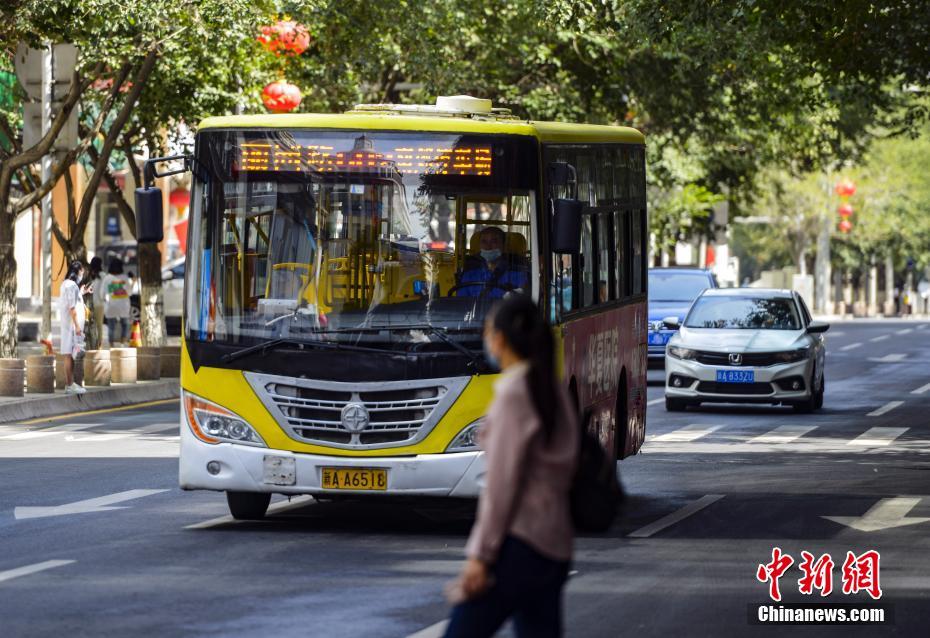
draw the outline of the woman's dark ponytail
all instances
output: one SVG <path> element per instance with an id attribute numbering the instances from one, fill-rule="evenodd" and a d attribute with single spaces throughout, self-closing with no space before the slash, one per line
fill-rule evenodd
<path id="1" fill-rule="evenodd" d="M 79 260 L 74 259 L 70 262 L 65 278 L 70 280 L 79 285 L 81 277 L 79 276 L 83 268 L 83 263 Z"/>
<path id="2" fill-rule="evenodd" d="M 501 333 L 507 343 L 514 352 L 530 364 L 528 378 L 530 394 L 533 404 L 542 423 L 542 428 L 546 442 L 550 440 L 555 429 L 558 404 L 555 368 L 554 340 L 551 329 L 533 300 L 529 296 L 513 294 L 504 299 L 492 312 L 492 324 L 495 330 Z"/>

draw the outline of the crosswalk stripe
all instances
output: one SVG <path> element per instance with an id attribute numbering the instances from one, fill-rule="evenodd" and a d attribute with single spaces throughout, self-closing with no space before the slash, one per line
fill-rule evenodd
<path id="1" fill-rule="evenodd" d="M 911 333 L 913 330 L 910 328 L 906 328 L 896 332 L 897 335 L 905 335 Z"/>
<path id="2" fill-rule="evenodd" d="M 872 447 L 889 445 L 896 439 L 906 432 L 910 428 L 902 427 L 873 427 L 858 437 L 848 442 L 847 445 L 864 446 L 868 446 Z"/>
<path id="3" fill-rule="evenodd" d="M 926 393 L 930 388 L 930 383 L 928 383 L 916 389 L 911 391 L 911 395 L 912 394 L 918 395 Z"/>
<path id="4" fill-rule="evenodd" d="M 847 345 L 840 348 L 841 351 L 847 351 L 858 348 L 862 346 L 862 343 L 858 342 L 854 343 L 852 343 Z"/>
<path id="5" fill-rule="evenodd" d="M 757 443 L 778 444 L 791 442 L 801 437 L 811 431 L 817 428 L 817 426 L 789 425 L 784 425 L 775 428 L 769 432 L 753 438 L 748 441 L 750 443 Z"/>
<path id="6" fill-rule="evenodd" d="M 874 417 L 881 416 L 897 408 L 904 404 L 904 401 L 897 400 L 899 401 L 890 401 L 884 405 L 879 408 L 868 413 L 867 416 Z"/>
<path id="7" fill-rule="evenodd" d="M 720 425 L 709 426 L 698 424 L 693 424 L 668 433 L 656 436 L 652 441 L 665 442 L 687 442 L 694 441 L 711 433 L 721 428 Z"/>
<path id="8" fill-rule="evenodd" d="M 884 334 L 870 339 L 871 342 L 878 342 L 886 340 L 890 338 L 890 335 Z"/>

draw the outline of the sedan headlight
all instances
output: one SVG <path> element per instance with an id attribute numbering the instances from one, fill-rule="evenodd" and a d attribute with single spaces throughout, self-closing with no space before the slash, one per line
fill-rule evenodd
<path id="1" fill-rule="evenodd" d="M 697 358 L 698 353 L 697 351 L 679 346 L 670 346 L 666 349 L 668 354 L 673 357 L 685 360 L 693 360 Z"/>
<path id="2" fill-rule="evenodd" d="M 801 348 L 795 350 L 780 352 L 774 354 L 774 360 L 778 363 L 791 363 L 806 360 L 810 355 L 810 348 Z"/>
<path id="3" fill-rule="evenodd" d="M 448 446 L 445 452 L 458 452 L 475 451 L 479 449 L 478 436 L 484 420 L 480 419 L 473 422 L 460 431 Z"/>
<path id="4" fill-rule="evenodd" d="M 261 447 L 267 447 L 263 440 L 254 429 L 239 416 L 220 406 L 194 395 L 184 392 L 184 405 L 188 423 L 194 435 L 203 442 L 214 444 L 226 442 Z"/>

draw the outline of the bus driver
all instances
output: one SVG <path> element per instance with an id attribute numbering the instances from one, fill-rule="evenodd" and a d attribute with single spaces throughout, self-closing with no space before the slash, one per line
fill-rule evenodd
<path id="1" fill-rule="evenodd" d="M 501 298 L 509 291 L 525 288 L 528 284 L 528 268 L 522 255 L 515 255 L 503 252 L 506 242 L 506 234 L 500 227 L 488 226 L 479 232 L 480 255 L 470 255 L 466 258 L 465 267 L 460 279 L 456 295 L 462 297 L 470 297 L 485 296 L 493 298 Z"/>

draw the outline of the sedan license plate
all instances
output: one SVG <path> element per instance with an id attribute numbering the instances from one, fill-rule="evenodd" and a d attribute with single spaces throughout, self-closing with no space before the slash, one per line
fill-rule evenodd
<path id="1" fill-rule="evenodd" d="M 716 370 L 716 381 L 719 383 L 754 383 L 754 370 Z"/>
<path id="2" fill-rule="evenodd" d="M 387 470 L 371 468 L 343 468 L 323 467 L 321 484 L 323 489 L 346 490 L 364 490 L 387 491 Z"/>
<path id="3" fill-rule="evenodd" d="M 659 333 L 648 333 L 648 345 L 666 345 L 671 335 L 667 334 Z"/>

